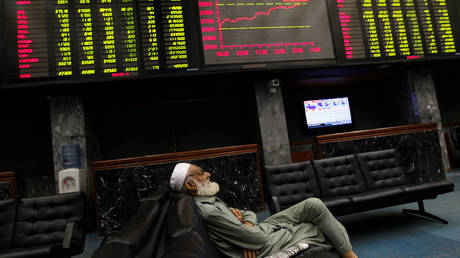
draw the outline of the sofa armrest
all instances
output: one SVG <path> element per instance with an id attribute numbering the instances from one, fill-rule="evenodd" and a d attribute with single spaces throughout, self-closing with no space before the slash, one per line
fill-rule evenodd
<path id="1" fill-rule="evenodd" d="M 74 222 L 69 222 L 71 223 L 67 223 L 66 226 L 63 239 L 63 243 L 62 245 L 63 249 L 68 249 L 70 247 L 70 243 L 72 236 L 74 226 Z"/>
<path id="2" fill-rule="evenodd" d="M 275 213 L 277 213 L 281 211 L 278 199 L 276 196 L 272 196 L 273 208 L 274 206 Z"/>

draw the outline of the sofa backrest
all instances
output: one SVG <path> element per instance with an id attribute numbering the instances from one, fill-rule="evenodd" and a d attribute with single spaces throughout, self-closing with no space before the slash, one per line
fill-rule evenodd
<path id="1" fill-rule="evenodd" d="M 136 257 L 140 258 L 147 257 L 160 257 L 164 253 L 165 239 L 165 235 L 167 224 L 167 216 L 171 203 L 170 192 L 168 187 L 164 187 L 159 189 L 153 196 L 147 199 L 141 201 L 141 205 L 143 205 L 143 202 L 155 201 L 158 205 L 158 210 L 157 214 L 152 222 L 147 225 L 144 223 L 140 224 L 145 227 L 149 227 L 149 232 L 142 245 L 136 252 Z M 124 228 L 127 226 L 125 224 Z"/>
<path id="2" fill-rule="evenodd" d="M 26 247 L 44 244 L 58 243 L 62 243 L 66 226 L 68 222 L 73 222 L 77 223 L 73 231 L 72 240 L 79 240 L 84 241 L 84 233 L 82 228 L 77 226 L 85 223 L 85 200 L 83 192 L 70 193 L 43 197 L 20 199 L 18 204 L 18 208 L 16 222 L 13 239 L 13 247 Z"/>
<path id="3" fill-rule="evenodd" d="M 199 213 L 194 200 L 192 197 L 182 193 L 172 195 L 171 207 L 168 212 L 167 218 L 166 241 L 165 257 L 216 257 L 220 257 L 219 253 L 209 240 L 207 229 Z"/>
<path id="4" fill-rule="evenodd" d="M 15 199 L 6 200 L 0 201 L 0 250 L 5 249 L 11 248 L 12 243 L 12 239 L 15 221 L 17 208 L 17 200 Z"/>
<path id="5" fill-rule="evenodd" d="M 161 240 L 166 224 L 166 215 L 170 205 L 169 190 L 167 187 L 161 187 L 153 195 L 147 198 L 140 200 L 140 204 L 136 212 L 122 227 L 120 231 L 108 236 L 102 244 L 92 255 L 93 258 L 118 257 L 124 257 L 128 258 L 133 257 L 143 258 L 152 257 L 160 257 L 164 248 L 160 245 L 165 244 Z"/>
<path id="6" fill-rule="evenodd" d="M 347 155 L 319 160 L 314 160 L 313 163 L 318 180 L 322 195 L 322 197 L 332 197 L 336 196 L 347 195 L 364 192 L 367 188 L 365 183 L 357 161 L 354 155 Z"/>
<path id="7" fill-rule="evenodd" d="M 271 196 L 276 196 L 278 200 L 281 210 L 285 209 L 312 196 L 320 196 L 320 189 L 314 173 L 312 165 L 310 161 L 303 162 L 269 166 L 265 166 L 265 173 L 269 192 Z"/>
<path id="8" fill-rule="evenodd" d="M 408 180 L 405 174 L 403 169 L 400 165 L 397 154 L 397 151 L 394 149 L 387 149 L 389 150 L 376 151 L 356 154 L 360 166 L 367 184 L 370 189 L 376 189 L 386 187 L 397 186 L 407 184 Z"/>

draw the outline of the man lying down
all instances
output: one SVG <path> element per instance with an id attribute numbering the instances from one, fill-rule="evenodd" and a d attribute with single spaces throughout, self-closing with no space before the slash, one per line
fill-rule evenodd
<path id="1" fill-rule="evenodd" d="M 321 200 L 314 198 L 309 198 L 289 208 L 269 217 L 262 222 L 258 224 L 255 213 L 228 207 L 225 203 L 216 196 L 219 190 L 219 184 L 210 181 L 210 174 L 199 167 L 189 163 L 177 163 L 170 178 L 170 188 L 176 192 L 183 192 L 194 197 L 195 202 L 207 227 L 210 238 L 221 252 L 231 257 L 243 257 L 247 258 L 264 257 L 273 255 L 279 257 L 288 257 L 305 249 L 310 245 L 319 245 L 328 248 L 334 247 L 344 258 L 358 257 L 353 251 L 348 235 L 344 227 L 333 216 Z"/>

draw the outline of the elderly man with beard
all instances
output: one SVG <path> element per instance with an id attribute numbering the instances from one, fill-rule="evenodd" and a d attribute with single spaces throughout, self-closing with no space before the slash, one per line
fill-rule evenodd
<path id="1" fill-rule="evenodd" d="M 310 245 L 318 245 L 329 249 L 333 247 L 345 258 L 352 258 L 357 257 L 353 251 L 348 235 L 345 229 L 332 215 L 322 201 L 316 198 L 309 198 L 285 210 L 271 216 L 262 222 L 258 224 L 255 213 L 229 207 L 215 195 L 219 192 L 219 185 L 215 182 L 210 181 L 210 174 L 199 167 L 188 163 L 179 163 L 175 167 L 170 180 L 170 186 L 173 191 L 182 192 L 193 196 L 200 213 L 208 229 L 209 237 L 221 252 L 230 257 L 264 257 L 272 255 L 280 255 L 290 254 L 285 250 L 291 250 L 291 255 L 305 249 Z"/>

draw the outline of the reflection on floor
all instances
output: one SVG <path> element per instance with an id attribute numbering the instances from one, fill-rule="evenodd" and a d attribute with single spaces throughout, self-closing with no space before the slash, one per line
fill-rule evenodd
<path id="1" fill-rule="evenodd" d="M 439 195 L 436 199 L 424 201 L 426 210 L 431 213 L 449 221 L 447 225 L 405 215 L 401 212 L 403 208 L 410 209 L 418 209 L 417 203 L 402 205 L 344 216 L 338 218 L 347 229 L 351 239 L 354 251 L 361 257 L 390 257 L 395 258 L 402 257 L 406 258 L 413 257 L 460 257 L 460 169 L 447 174 L 447 179 L 455 184 L 455 192 Z M 85 253 L 74 257 L 83 258 L 90 257 L 99 245 L 102 239 L 95 231 L 86 236 Z M 259 222 L 269 216 L 269 212 L 265 211 L 257 214 Z"/>

